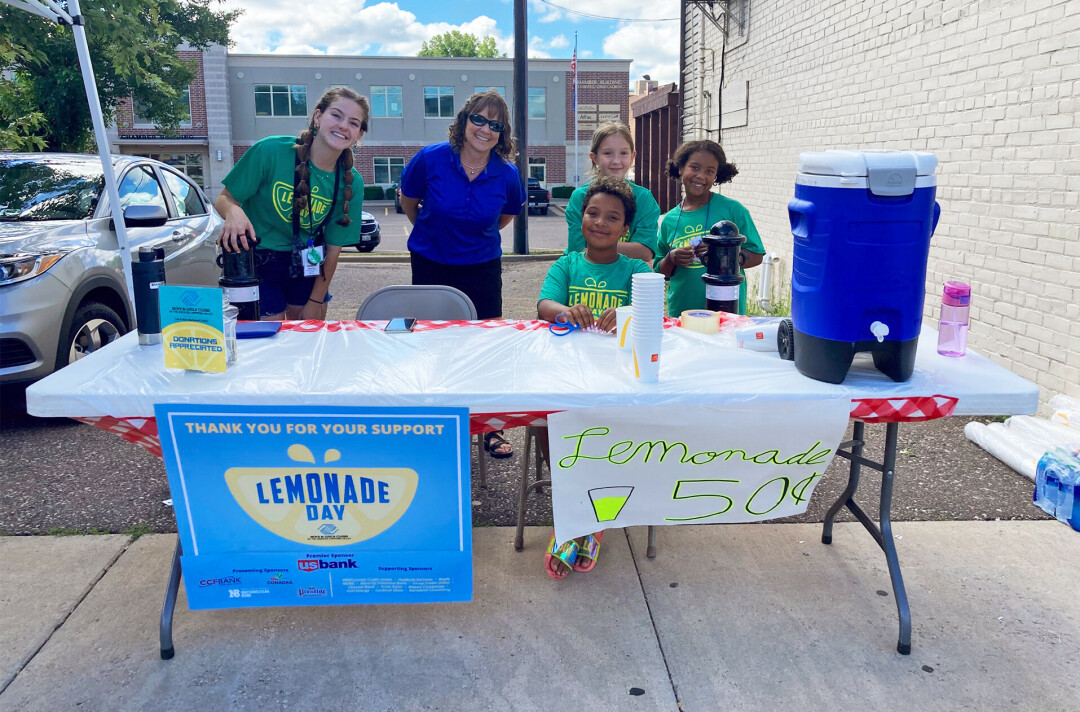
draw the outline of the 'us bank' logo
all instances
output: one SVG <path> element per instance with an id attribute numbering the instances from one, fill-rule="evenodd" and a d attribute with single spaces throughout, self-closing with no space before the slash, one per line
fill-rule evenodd
<path id="1" fill-rule="evenodd" d="M 387 530 L 401 518 L 411 505 L 417 489 L 418 474 L 410 468 L 347 468 L 334 465 L 340 458 L 340 452 L 333 448 L 324 452 L 324 465 L 318 466 L 312 453 L 306 446 L 295 444 L 287 449 L 290 462 L 279 468 L 229 468 L 225 473 L 226 483 L 233 497 L 248 515 L 266 529 L 289 540 L 308 545 L 342 546 L 370 539 Z"/>

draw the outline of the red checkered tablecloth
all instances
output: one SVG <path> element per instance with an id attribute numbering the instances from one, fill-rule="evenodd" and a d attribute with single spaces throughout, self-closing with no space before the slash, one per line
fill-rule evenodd
<path id="1" fill-rule="evenodd" d="M 870 423 L 909 422 L 922 422 L 952 415 L 958 399 L 948 396 L 936 395 L 928 397 L 893 398 L 889 399 L 857 399 L 852 401 L 851 419 Z M 124 440 L 141 446 L 157 457 L 163 456 L 155 418 L 117 418 L 110 416 L 75 418 L 81 422 L 90 424 L 121 436 Z M 471 434 L 529 426 L 546 426 L 548 415 L 557 411 L 535 411 L 522 413 L 475 413 L 470 415 L 470 430 Z"/>

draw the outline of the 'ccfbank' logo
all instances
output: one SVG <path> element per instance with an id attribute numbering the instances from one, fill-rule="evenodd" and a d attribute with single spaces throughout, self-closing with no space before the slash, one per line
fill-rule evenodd
<path id="1" fill-rule="evenodd" d="M 233 586 L 239 584 L 242 580 L 238 577 L 221 577 L 223 578 L 205 579 L 199 581 L 199 587 L 218 586 Z"/>

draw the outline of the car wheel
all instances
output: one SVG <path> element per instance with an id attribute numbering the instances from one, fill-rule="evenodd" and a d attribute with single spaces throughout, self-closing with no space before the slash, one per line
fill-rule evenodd
<path id="1" fill-rule="evenodd" d="M 363 253 L 370 253 L 375 249 L 376 245 L 372 244 L 365 245 L 361 245 L 357 244 L 356 247 L 357 251 Z"/>
<path id="2" fill-rule="evenodd" d="M 545 217 L 548 213 L 548 207 L 544 207 L 539 209 L 540 216 L 541 215 L 545 215 Z"/>
<path id="3" fill-rule="evenodd" d="M 395 210 L 397 214 L 401 214 L 404 212 L 402 207 L 401 207 L 400 203 L 395 203 Z"/>
<path id="4" fill-rule="evenodd" d="M 119 338 L 127 331 L 122 319 L 112 308 L 97 302 L 88 302 L 81 305 L 75 314 L 66 343 L 66 350 L 61 350 L 60 361 L 66 355 L 67 359 L 65 363 L 58 363 L 58 367 L 62 367 L 96 351 Z"/>

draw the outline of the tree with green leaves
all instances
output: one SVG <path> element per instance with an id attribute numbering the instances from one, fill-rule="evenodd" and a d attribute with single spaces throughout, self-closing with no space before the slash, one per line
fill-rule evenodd
<path id="1" fill-rule="evenodd" d="M 422 42 L 422 47 L 417 56 L 426 57 L 474 57 L 487 58 L 506 57 L 505 53 L 500 55 L 497 50 L 494 37 L 489 35 L 481 39 L 470 33 L 464 33 L 457 30 L 453 30 L 442 34 L 435 35 L 428 41 Z"/>
<path id="2" fill-rule="evenodd" d="M 174 131 L 186 114 L 180 99 L 194 77 L 196 66 L 180 60 L 176 52 L 184 43 L 197 51 L 214 44 L 229 46 L 228 29 L 239 13 L 212 9 L 221 0 L 114 0 L 80 4 L 103 115 L 107 124 L 112 121 L 117 103 L 130 96 L 140 104 L 140 114 L 168 133 Z M 3 4 L 0 8 L 0 121 L 0 145 L 11 148 L 56 151 L 87 151 L 93 148 L 93 127 L 71 29 Z"/>

